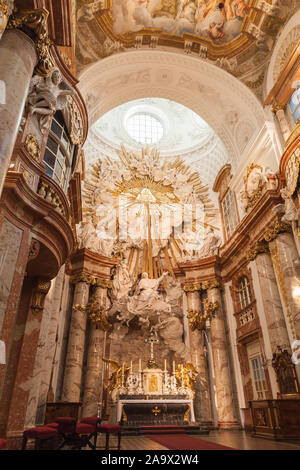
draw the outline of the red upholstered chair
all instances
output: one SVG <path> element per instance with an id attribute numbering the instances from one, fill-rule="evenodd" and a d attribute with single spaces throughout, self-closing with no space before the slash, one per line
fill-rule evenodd
<path id="1" fill-rule="evenodd" d="M 101 424 L 101 419 L 96 417 L 86 417 L 81 420 L 81 423 L 88 423 L 91 425 L 95 426 L 96 430 L 96 433 L 99 433 L 103 433 L 106 435 L 106 439 L 105 450 L 109 450 L 109 439 L 111 434 L 117 434 L 118 438 L 118 444 L 117 449 L 120 450 L 121 442 L 121 434 L 122 428 L 120 425 L 110 424 Z M 97 434 L 95 436 L 94 444 L 96 449 L 96 446 Z"/>
<path id="2" fill-rule="evenodd" d="M 55 418 L 58 424 L 57 433 L 63 438 L 63 442 L 59 445 L 58 450 L 66 445 L 70 445 L 75 449 L 79 449 L 79 450 L 87 445 L 92 449 L 95 450 L 95 445 L 91 443 L 91 438 L 97 436 L 96 426 L 91 424 L 82 422 L 77 424 L 75 418 L 65 417 Z"/>
<path id="3" fill-rule="evenodd" d="M 45 426 L 40 426 L 27 429 L 23 433 L 22 450 L 26 449 L 27 442 L 29 438 L 35 439 L 35 449 L 37 450 L 41 447 L 41 442 L 52 438 L 57 437 L 58 433 L 57 429 L 44 425 Z"/>
<path id="4" fill-rule="evenodd" d="M 3 439 L 0 439 L 0 450 L 1 450 L 5 449 L 7 444 L 7 440 Z"/>

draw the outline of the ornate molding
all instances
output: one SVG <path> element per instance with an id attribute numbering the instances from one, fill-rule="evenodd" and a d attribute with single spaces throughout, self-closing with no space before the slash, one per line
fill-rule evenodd
<path id="1" fill-rule="evenodd" d="M 29 134 L 26 136 L 25 143 L 25 148 L 32 158 L 37 162 L 39 162 L 40 158 L 40 147 L 37 139 L 35 135 L 31 134 Z"/>
<path id="2" fill-rule="evenodd" d="M 86 311 L 91 322 L 96 325 L 96 328 L 99 328 L 105 331 L 109 330 L 112 326 L 109 322 L 105 308 L 100 306 L 99 303 L 99 299 L 94 295 L 90 303 L 88 303 L 86 307 Z"/>
<path id="3" fill-rule="evenodd" d="M 293 196 L 297 186 L 299 174 L 300 158 L 300 147 L 297 147 L 294 151 L 289 158 L 284 171 L 286 180 L 287 194 L 288 198 L 289 197 Z M 300 132 L 300 122 L 293 132 L 297 131 Z M 292 133 L 286 143 L 286 147 L 288 142 L 290 143 L 292 139 L 290 140 Z"/>
<path id="4" fill-rule="evenodd" d="M 75 304 L 74 306 L 73 304 L 72 311 L 78 311 L 85 312 L 87 308 L 87 306 L 82 304 Z"/>
<path id="5" fill-rule="evenodd" d="M 36 67 L 36 73 L 44 77 L 48 76 L 54 67 L 54 63 L 50 53 L 50 47 L 52 43 L 48 36 L 47 27 L 47 23 L 49 12 L 43 8 L 33 10 L 22 10 L 14 12 L 9 19 L 7 27 L 9 29 L 20 29 L 27 33 L 28 33 L 28 29 L 34 35 L 33 39 L 35 42 L 38 59 L 38 63 Z"/>
<path id="6" fill-rule="evenodd" d="M 187 314 L 189 322 L 189 325 L 192 330 L 193 331 L 197 329 L 200 331 L 204 329 L 207 318 L 208 319 L 212 318 L 212 317 L 215 312 L 219 307 L 219 305 L 218 301 L 212 302 L 210 302 L 207 298 L 204 302 L 204 313 L 202 314 L 201 312 L 193 310 L 188 310 Z"/>
<path id="7" fill-rule="evenodd" d="M 44 280 L 38 279 L 34 288 L 33 287 L 33 292 L 30 305 L 30 308 L 33 314 L 36 315 L 43 311 L 46 296 L 49 291 L 51 285 L 51 281 L 49 280 Z"/>
<path id="8" fill-rule="evenodd" d="M 278 254 L 278 250 L 276 246 L 272 246 L 274 247 L 270 247 L 270 249 L 271 257 L 276 274 L 281 293 L 286 310 L 286 313 L 290 327 L 293 339 L 296 339 L 296 335 L 291 309 L 289 304 L 287 292 L 285 284 L 284 276 L 282 271 Z"/>
<path id="9" fill-rule="evenodd" d="M 269 253 L 269 249 L 268 244 L 264 241 L 258 241 L 254 246 L 249 249 L 247 253 L 247 257 L 248 261 L 252 261 L 255 260 L 255 259 L 258 254 L 265 253 Z"/>
<path id="10" fill-rule="evenodd" d="M 0 39 L 6 28 L 8 20 L 8 9 L 6 3 L 3 1 L 5 0 L 0 0 Z"/>
<path id="11" fill-rule="evenodd" d="M 268 243 L 272 241 L 276 238 L 279 233 L 286 232 L 291 232 L 292 229 L 290 225 L 281 221 L 277 218 L 275 221 L 270 224 L 265 233 L 263 239 Z"/>

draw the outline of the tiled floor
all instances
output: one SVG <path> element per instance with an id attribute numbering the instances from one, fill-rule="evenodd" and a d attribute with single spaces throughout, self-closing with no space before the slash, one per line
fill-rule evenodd
<path id="1" fill-rule="evenodd" d="M 295 442 L 289 442 L 269 440 L 270 439 L 255 438 L 243 431 L 226 431 L 223 430 L 219 431 L 211 431 L 210 436 L 194 436 L 192 437 L 218 443 L 232 448 L 238 450 L 300 450 L 300 439 L 298 444 Z M 121 446 L 121 450 L 164 450 L 167 448 L 145 437 L 122 437 Z M 115 445 L 116 441 L 112 435 L 111 445 Z M 98 439 L 98 445 L 104 445 L 104 441 Z"/>

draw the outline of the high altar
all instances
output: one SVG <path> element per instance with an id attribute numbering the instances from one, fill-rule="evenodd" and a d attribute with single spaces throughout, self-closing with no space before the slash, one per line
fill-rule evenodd
<path id="1" fill-rule="evenodd" d="M 140 154 L 127 153 L 124 146 L 119 154 L 120 162 L 100 162 L 94 165 L 93 175 L 86 186 L 85 201 L 88 219 L 79 229 L 79 240 L 82 245 L 109 255 L 114 251 L 115 263 L 111 273 L 111 281 L 107 284 L 105 296 L 100 298 L 98 292 L 103 293 L 101 286 L 95 288 L 95 294 L 87 305 L 88 317 L 105 332 L 103 340 L 103 363 L 99 402 L 99 416 L 129 424 L 187 424 L 195 421 L 194 403 L 209 410 L 208 383 L 204 356 L 198 353 L 197 343 L 203 340 L 202 330 L 218 306 L 218 302 L 209 302 L 203 298 L 203 304 L 194 305 L 194 295 L 186 296 L 183 289 L 180 265 L 202 256 L 217 256 L 221 240 L 212 224 L 216 211 L 209 202 L 207 188 L 203 186 L 199 175 L 178 161 L 176 165 L 161 163 L 157 150 L 146 147 Z M 112 240 L 117 233 L 117 242 Z"/>

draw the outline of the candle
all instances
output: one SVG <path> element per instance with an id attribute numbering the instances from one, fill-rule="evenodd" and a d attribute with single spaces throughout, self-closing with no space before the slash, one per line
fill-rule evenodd
<path id="1" fill-rule="evenodd" d="M 173 372 L 175 372 L 175 361 L 173 361 Z"/>
<path id="2" fill-rule="evenodd" d="M 131 363 L 130 368 L 132 374 L 133 370 L 132 360 Z"/>
<path id="3" fill-rule="evenodd" d="M 166 371 L 167 370 L 166 367 L 166 360 L 165 358 L 164 365 L 164 370 Z"/>
<path id="4" fill-rule="evenodd" d="M 139 359 L 139 369 L 141 372 L 141 359 Z"/>

